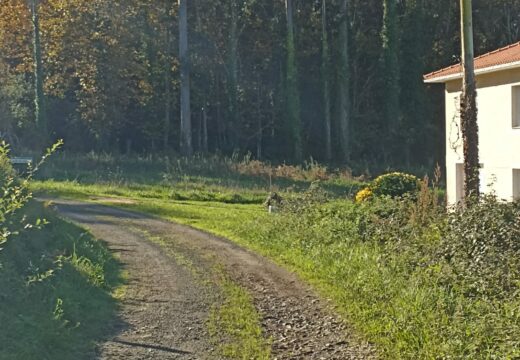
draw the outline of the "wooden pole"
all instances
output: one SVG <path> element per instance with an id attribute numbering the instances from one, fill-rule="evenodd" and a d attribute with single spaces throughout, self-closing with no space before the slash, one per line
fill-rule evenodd
<path id="1" fill-rule="evenodd" d="M 474 69 L 474 56 L 473 35 L 472 12 L 472 0 L 460 0 L 461 16 L 461 39 L 463 74 L 463 84 L 460 108 L 461 125 L 463 141 L 465 184 L 465 195 L 467 199 L 474 197 L 478 198 L 480 194 L 479 157 L 479 149 L 478 126 L 477 120 L 478 112 L 476 101 L 477 96 Z"/>

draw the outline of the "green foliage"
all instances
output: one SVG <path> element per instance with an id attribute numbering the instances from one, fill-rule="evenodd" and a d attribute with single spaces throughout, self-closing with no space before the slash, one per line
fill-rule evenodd
<path id="1" fill-rule="evenodd" d="M 54 145 L 48 149 L 34 168 L 30 167 L 27 175 L 22 179 L 18 179 L 13 169 L 10 164 L 9 155 L 9 147 L 4 143 L 0 143 L 0 241 L 0 245 L 4 244 L 12 235 L 16 235 L 21 231 L 35 227 L 39 228 L 47 222 L 41 219 L 37 219 L 33 223 L 27 222 L 26 216 L 18 216 L 18 214 L 29 201 L 32 197 L 32 193 L 29 190 L 29 182 L 37 171 L 50 156 L 62 145 L 63 141 L 59 141 Z"/>
<path id="2" fill-rule="evenodd" d="M 4 187 L 8 181 L 14 177 L 14 170 L 11 164 L 8 156 L 9 154 L 9 150 L 6 144 L 0 144 L 0 188 Z"/>
<path id="3" fill-rule="evenodd" d="M 58 218 L 51 210 L 36 203 L 29 203 L 23 211 L 29 222 L 35 223 L 38 218 L 47 218 L 51 222 L 41 230 L 24 232 L 6 244 L 4 251 L 0 253 L 0 310 L 0 338 L 2 342 L 0 349 L 0 359 L 54 359 L 58 360 L 75 359 L 90 359 L 94 357 L 95 343 L 109 334 L 107 325 L 115 316 L 117 308 L 110 292 L 120 285 L 118 264 L 106 247 L 83 230 Z"/>
<path id="4" fill-rule="evenodd" d="M 4 244 L 11 236 L 30 226 L 24 217 L 17 217 L 17 213 L 21 210 L 30 199 L 31 195 L 27 188 L 28 184 L 28 180 L 19 180 L 15 178 L 15 172 L 10 163 L 9 156 L 9 148 L 4 142 L 0 146 L 0 236 L 0 246 Z"/>
<path id="5" fill-rule="evenodd" d="M 439 204 L 435 191 L 424 189 L 424 183 L 416 197 L 395 198 L 381 197 L 363 203 L 339 202 L 312 205 L 295 213 L 272 217 L 270 222 L 256 223 L 242 227 L 241 238 L 298 271 L 335 300 L 358 329 L 378 345 L 385 358 L 416 359 L 441 358 L 482 358 L 516 358 L 520 350 L 519 296 L 520 274 L 518 270 L 518 205 L 501 203 L 489 198 L 474 207 L 447 214 Z"/>
<path id="6" fill-rule="evenodd" d="M 381 196 L 400 197 L 409 194 L 415 193 L 419 187 L 419 180 L 415 176 L 403 173 L 396 172 L 379 176 L 371 183 L 370 188 L 375 196 Z"/>
<path id="7" fill-rule="evenodd" d="M 453 271 L 454 280 L 466 289 L 468 296 L 495 298 L 499 299 L 512 293 L 520 295 L 520 203 L 508 203 L 499 201 L 494 195 L 484 195 L 481 201 L 466 207 L 459 207 L 449 215 L 449 229 L 444 239 L 444 249 L 446 259 Z"/>

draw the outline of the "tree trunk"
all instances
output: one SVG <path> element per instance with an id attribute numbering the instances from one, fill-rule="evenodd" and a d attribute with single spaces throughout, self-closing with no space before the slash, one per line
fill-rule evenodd
<path id="1" fill-rule="evenodd" d="M 300 103 L 298 87 L 298 74 L 296 62 L 296 55 L 294 33 L 294 26 L 293 15 L 294 11 L 293 4 L 293 0 L 286 0 L 287 35 L 287 73 L 286 77 L 287 95 L 287 114 L 289 129 L 291 135 L 294 154 L 294 157 L 297 162 L 301 162 L 303 158 L 303 154 L 301 132 Z"/>
<path id="2" fill-rule="evenodd" d="M 30 0 L 31 11 L 32 15 L 33 35 L 33 50 L 34 72 L 35 100 L 34 99 L 35 109 L 35 121 L 39 130 L 44 143 L 47 141 L 47 127 L 46 114 L 43 84 L 44 79 L 40 32 L 38 0 Z"/>
<path id="3" fill-rule="evenodd" d="M 170 64 L 171 46 L 170 32 L 168 29 L 166 32 L 166 40 L 167 52 L 166 56 L 165 93 L 165 113 L 163 133 L 163 150 L 167 152 L 169 145 L 169 138 L 171 119 L 171 62 Z"/>
<path id="4" fill-rule="evenodd" d="M 215 124 L 216 122 L 216 148 L 221 151 L 225 146 L 223 136 L 223 128 L 221 118 L 221 94 L 220 77 L 218 69 L 215 74 L 215 85 L 216 111 Z"/>
<path id="5" fill-rule="evenodd" d="M 238 140 L 239 112 L 238 107 L 238 5 L 237 0 L 231 0 L 230 3 L 231 22 L 230 26 L 229 43 L 228 74 L 229 108 L 230 120 L 230 124 L 228 125 L 229 135 L 232 145 L 235 148 L 239 147 Z"/>
<path id="6" fill-rule="evenodd" d="M 327 26 L 327 17 L 326 10 L 327 12 L 326 0 L 322 0 L 322 67 L 323 89 L 324 122 L 325 140 L 325 146 L 326 160 L 331 163 L 332 157 L 332 150 L 331 127 L 331 115 L 330 106 L 331 102 L 330 98 L 329 77 L 330 60 L 328 39 Z"/>
<path id="7" fill-rule="evenodd" d="M 204 152 L 203 151 L 202 149 L 203 125 L 204 109 L 202 106 L 201 110 L 198 123 L 197 136 L 197 146 L 196 151 L 200 153 Z"/>
<path id="8" fill-rule="evenodd" d="M 192 137 L 191 111 L 190 98 L 190 64 L 188 38 L 188 21 L 187 0 L 179 0 L 179 47 L 180 57 L 181 91 L 181 144 L 180 142 L 181 153 L 186 156 L 190 156 L 193 154 Z"/>
<path id="9" fill-rule="evenodd" d="M 400 90 L 399 81 L 398 40 L 398 22 L 397 15 L 396 0 L 384 0 L 384 11 L 382 35 L 383 50 L 384 102 L 384 120 L 391 140 L 395 140 L 395 135 L 399 134 L 399 117 L 400 113 L 399 96 Z"/>
<path id="10" fill-rule="evenodd" d="M 478 114 L 476 100 L 476 87 L 474 69 L 473 33 L 472 16 L 472 0 L 461 0 L 460 4 L 461 12 L 461 29 L 463 73 L 463 85 L 460 108 L 461 125 L 463 141 L 465 184 L 465 195 L 468 200 L 471 197 L 479 197 L 480 193 L 479 162 L 479 145 L 477 115 Z"/>
<path id="11" fill-rule="evenodd" d="M 258 127 L 256 139 L 256 156 L 258 160 L 261 160 L 262 156 L 263 129 L 262 112 L 262 89 L 260 76 L 257 81 L 257 100 L 256 104 L 257 106 L 256 111 L 256 115 L 258 119 Z"/>
<path id="12" fill-rule="evenodd" d="M 339 28 L 339 49 L 340 53 L 339 82 L 339 109 L 338 113 L 339 117 L 338 121 L 340 132 L 340 144 L 342 156 L 344 161 L 349 161 L 351 148 L 350 143 L 351 138 L 350 135 L 350 78 L 349 53 L 349 31 L 348 0 L 343 0 L 341 3 L 341 22 Z"/>
<path id="13" fill-rule="evenodd" d="M 203 153 L 207 154 L 209 150 L 208 147 L 208 128 L 207 119 L 208 121 L 207 112 L 207 105 L 205 101 L 202 111 L 203 118 L 201 119 L 203 120 L 202 127 L 202 131 L 203 135 L 202 140 L 202 149 Z"/>

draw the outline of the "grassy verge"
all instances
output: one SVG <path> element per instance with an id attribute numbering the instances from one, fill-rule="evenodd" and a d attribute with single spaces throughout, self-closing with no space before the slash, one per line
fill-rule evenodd
<path id="1" fill-rule="evenodd" d="M 0 359 L 91 359 L 94 355 L 95 343 L 109 334 L 111 321 L 116 316 L 117 304 L 114 295 L 121 292 L 119 265 L 106 248 L 82 229 L 59 219 L 49 210 L 36 203 L 32 203 L 23 211 L 31 218 L 46 218 L 51 222 L 41 230 L 24 232 L 10 239 L 0 254 Z"/>

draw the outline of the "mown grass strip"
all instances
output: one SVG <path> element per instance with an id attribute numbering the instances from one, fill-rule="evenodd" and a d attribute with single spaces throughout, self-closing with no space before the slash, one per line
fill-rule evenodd
<path id="1" fill-rule="evenodd" d="M 209 321 L 210 336 L 217 347 L 220 354 L 226 358 L 231 359 L 244 359 L 269 360 L 271 355 L 271 341 L 264 338 L 261 325 L 261 318 L 253 304 L 253 301 L 249 293 L 243 288 L 227 278 L 223 277 L 219 284 L 221 290 L 223 295 L 223 300 L 221 304 L 215 305 L 212 309 Z"/>

